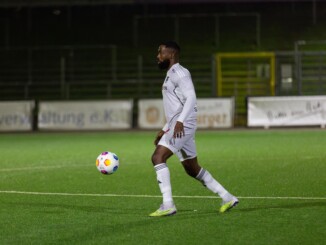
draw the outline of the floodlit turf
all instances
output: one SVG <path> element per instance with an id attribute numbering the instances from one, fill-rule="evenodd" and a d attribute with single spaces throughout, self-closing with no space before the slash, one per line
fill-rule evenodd
<path id="1" fill-rule="evenodd" d="M 326 131 L 314 129 L 297 130 L 269 130 L 199 131 L 196 138 L 199 160 L 202 166 L 207 169 L 231 192 L 239 197 L 240 205 L 225 214 L 217 213 L 220 201 L 197 181 L 187 176 L 174 156 L 167 164 L 170 168 L 173 191 L 178 212 L 176 216 L 160 218 L 151 218 L 147 215 L 156 210 L 162 202 L 154 171 L 149 159 L 154 148 L 152 143 L 156 132 L 41 133 L 29 134 L 0 134 L 0 244 L 177 244 L 310 244 L 325 244 L 326 230 Z M 115 152 L 120 158 L 120 168 L 114 175 L 106 176 L 98 172 L 95 165 L 95 159 L 101 152 L 107 150 Z"/>

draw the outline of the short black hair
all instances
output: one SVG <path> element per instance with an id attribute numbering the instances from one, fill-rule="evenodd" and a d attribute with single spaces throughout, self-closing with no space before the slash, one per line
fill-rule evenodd
<path id="1" fill-rule="evenodd" d="M 174 41 L 164 41 L 166 42 L 162 42 L 161 45 L 163 45 L 167 47 L 168 48 L 174 49 L 175 50 L 180 53 L 181 49 L 179 45 Z"/>

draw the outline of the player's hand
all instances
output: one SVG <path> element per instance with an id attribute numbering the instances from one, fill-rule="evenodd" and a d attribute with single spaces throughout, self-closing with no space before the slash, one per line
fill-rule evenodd
<path id="1" fill-rule="evenodd" d="M 164 134 L 165 133 L 162 129 L 157 135 L 154 141 L 154 145 L 157 146 L 158 143 Z"/>
<path id="2" fill-rule="evenodd" d="M 178 121 L 177 121 L 175 126 L 174 131 L 173 137 L 176 138 L 180 138 L 184 136 L 185 135 L 183 123 Z"/>

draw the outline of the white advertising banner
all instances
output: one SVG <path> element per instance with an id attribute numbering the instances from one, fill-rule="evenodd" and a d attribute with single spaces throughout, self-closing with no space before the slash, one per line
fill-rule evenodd
<path id="1" fill-rule="evenodd" d="M 33 116 L 33 112 L 35 105 L 34 101 L 4 101 L 0 103 L 0 131 L 28 131 L 32 130 L 33 126 L 32 120 Z"/>
<path id="2" fill-rule="evenodd" d="M 138 101 L 138 124 L 139 128 L 148 129 L 153 129 L 162 128 L 166 122 L 165 119 L 164 111 L 162 101 L 161 99 L 143 99 Z"/>
<path id="3" fill-rule="evenodd" d="M 289 97 L 250 97 L 248 100 L 248 125 L 253 127 L 258 126 L 266 127 L 275 126 L 308 126 L 319 125 L 323 127 L 326 125 L 326 96 L 291 96 Z"/>
<path id="4" fill-rule="evenodd" d="M 198 99 L 197 102 L 198 111 L 197 118 L 197 124 L 198 128 L 229 128 L 233 127 L 234 109 L 234 98 L 215 98 L 213 99 Z"/>
<path id="5" fill-rule="evenodd" d="M 212 98 L 210 99 L 197 99 L 197 106 L 198 110 L 197 119 L 197 127 L 202 129 L 215 128 L 228 128 L 233 127 L 234 105 L 234 98 Z M 138 101 L 138 124 L 139 128 L 148 129 L 153 129 L 162 128 L 165 123 L 165 119 L 163 105 L 161 99 L 144 99 Z"/>
<path id="6" fill-rule="evenodd" d="M 40 102 L 39 106 L 38 123 L 38 128 L 42 130 L 93 130 L 116 129 L 128 129 L 132 127 L 132 116 L 133 100 L 113 100 L 111 101 L 70 101 Z"/>

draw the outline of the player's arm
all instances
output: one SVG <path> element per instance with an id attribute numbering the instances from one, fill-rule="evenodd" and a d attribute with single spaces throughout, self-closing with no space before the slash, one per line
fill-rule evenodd
<path id="1" fill-rule="evenodd" d="M 174 133 L 173 137 L 176 138 L 180 138 L 184 136 L 184 129 L 183 122 L 177 121 L 174 129 Z"/>
<path id="2" fill-rule="evenodd" d="M 179 86 L 185 99 L 186 99 L 181 113 L 177 120 L 177 122 L 174 129 L 174 137 L 176 138 L 180 138 L 185 135 L 184 134 L 184 130 L 183 123 L 185 120 L 190 114 L 194 109 L 196 105 L 196 95 L 192 81 L 190 76 L 185 76 L 180 79 Z"/>

